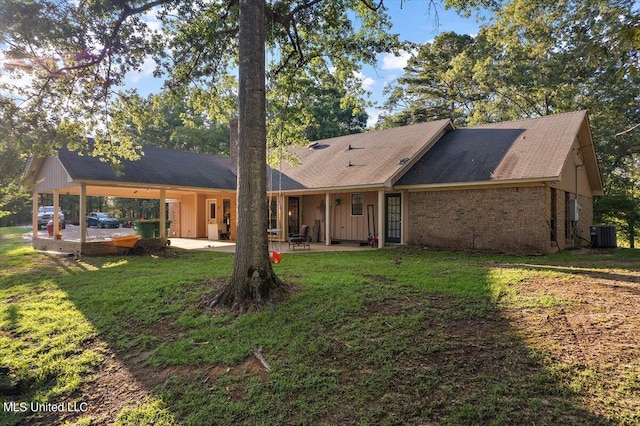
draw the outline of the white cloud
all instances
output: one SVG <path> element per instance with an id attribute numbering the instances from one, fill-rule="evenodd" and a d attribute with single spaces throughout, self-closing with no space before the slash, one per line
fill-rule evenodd
<path id="1" fill-rule="evenodd" d="M 386 71 L 391 70 L 403 70 L 406 66 L 409 59 L 411 58 L 412 52 L 400 51 L 398 56 L 392 53 L 388 53 L 383 55 L 381 69 Z"/>
<path id="2" fill-rule="evenodd" d="M 376 125 L 378 121 L 381 112 L 379 109 L 371 108 L 367 108 L 366 111 L 368 115 L 367 122 L 367 127 L 370 128 Z"/>
<path id="3" fill-rule="evenodd" d="M 364 90 L 369 91 L 375 84 L 376 83 L 374 79 L 370 77 L 365 76 L 362 72 L 355 72 L 354 70 L 354 76 L 361 81 L 362 87 Z"/>
<path id="4" fill-rule="evenodd" d="M 141 66 L 139 71 L 133 71 L 128 73 L 128 78 L 131 83 L 136 83 L 143 79 L 153 75 L 156 65 L 155 61 L 149 55 L 145 60 Z"/>
<path id="5" fill-rule="evenodd" d="M 29 62 L 25 60 L 13 59 L 7 58 L 3 51 L 0 50 L 0 85 L 3 85 L 19 89 L 24 89 L 30 87 L 33 82 L 33 78 L 29 73 L 24 70 L 30 66 Z M 7 95 L 9 92 L 3 89 L 3 94 Z"/>
<path id="6" fill-rule="evenodd" d="M 160 32 L 162 26 L 162 22 L 157 18 L 157 10 L 152 9 L 148 11 L 142 15 L 142 19 L 147 25 L 149 29 L 153 32 Z"/>

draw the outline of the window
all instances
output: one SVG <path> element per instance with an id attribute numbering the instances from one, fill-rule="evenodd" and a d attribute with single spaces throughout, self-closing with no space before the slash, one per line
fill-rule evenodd
<path id="1" fill-rule="evenodd" d="M 214 201 L 210 201 L 209 204 L 209 219 L 212 220 L 216 219 L 216 202 Z"/>
<path id="2" fill-rule="evenodd" d="M 571 239 L 571 230 L 572 226 L 570 218 L 570 193 L 565 191 L 564 195 L 565 195 L 564 199 L 565 203 L 565 240 L 568 240 L 567 241 Z"/>
<path id="3" fill-rule="evenodd" d="M 352 194 L 351 205 L 351 212 L 352 216 L 363 216 L 363 214 L 364 194 L 360 193 L 356 193 L 358 194 Z"/>
<path id="4" fill-rule="evenodd" d="M 269 205 L 269 229 L 274 229 L 278 228 L 278 200 L 276 199 L 271 199 Z"/>
<path id="5" fill-rule="evenodd" d="M 557 194 L 555 188 L 551 188 L 550 192 L 551 198 L 551 216 L 550 221 L 551 241 L 557 241 Z"/>
<path id="6" fill-rule="evenodd" d="M 231 200 L 229 199 L 223 199 L 223 223 L 230 225 L 231 223 L 231 217 L 230 219 L 231 211 Z"/>

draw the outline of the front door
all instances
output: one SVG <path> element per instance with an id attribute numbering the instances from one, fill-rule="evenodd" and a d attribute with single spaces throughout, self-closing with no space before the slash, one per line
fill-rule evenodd
<path id="1" fill-rule="evenodd" d="M 401 230 L 402 224 L 401 217 L 402 219 L 401 210 L 401 194 L 386 194 L 385 223 L 385 241 L 391 243 L 401 243 Z"/>

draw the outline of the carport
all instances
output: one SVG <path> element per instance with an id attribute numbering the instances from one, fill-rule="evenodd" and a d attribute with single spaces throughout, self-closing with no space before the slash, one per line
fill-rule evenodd
<path id="1" fill-rule="evenodd" d="M 180 220 L 185 228 L 194 229 L 193 237 L 199 237 L 207 226 L 207 208 L 213 208 L 203 200 L 227 198 L 229 214 L 235 215 L 236 176 L 229 157 L 197 154 L 147 146 L 142 149 L 141 159 L 135 161 L 125 160 L 115 167 L 97 158 L 62 149 L 57 156 L 31 158 L 26 167 L 23 182 L 32 192 L 33 207 L 32 214 L 33 224 L 37 223 L 39 194 L 52 194 L 54 209 L 54 230 L 58 229 L 59 198 L 61 194 L 79 196 L 79 239 L 67 241 L 59 239 L 39 237 L 37 227 L 33 227 L 32 243 L 37 249 L 64 251 L 79 254 L 88 254 L 92 252 L 95 242 L 87 241 L 86 218 L 88 196 L 106 196 L 130 198 L 158 199 L 161 207 L 159 211 L 160 245 L 167 240 L 165 203 L 173 201 L 187 200 L 180 204 Z M 235 221 L 228 217 L 231 230 L 235 235 Z M 216 220 L 220 220 L 224 215 L 208 212 Z"/>

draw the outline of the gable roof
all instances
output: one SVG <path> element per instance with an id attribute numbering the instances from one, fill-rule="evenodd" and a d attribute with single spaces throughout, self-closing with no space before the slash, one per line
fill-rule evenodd
<path id="1" fill-rule="evenodd" d="M 291 148 L 303 165 L 293 166 L 283 161 L 280 170 L 268 169 L 268 182 L 271 191 L 330 191 L 334 190 L 468 184 L 487 184 L 518 181 L 545 181 L 558 180 L 576 139 L 594 195 L 602 195 L 602 185 L 586 111 L 582 111 L 532 119 L 490 124 L 455 130 L 450 120 L 444 120 L 333 138 L 316 142 L 312 148 Z M 230 190 L 237 190 L 237 181 L 230 157 L 199 154 L 145 146 L 141 158 L 135 161 L 123 160 L 121 174 L 114 171 L 111 165 L 96 158 L 61 149 L 55 162 L 60 166 L 62 180 L 52 181 L 56 186 L 77 184 L 81 182 L 99 183 L 104 186 L 111 182 L 125 185 L 146 184 L 159 186 Z M 26 184 L 35 184 L 45 159 L 31 159 L 26 170 Z"/>
<path id="2" fill-rule="evenodd" d="M 457 129 L 449 132 L 437 142 L 431 150 L 424 156 L 405 174 L 396 182 L 399 186 L 460 183 L 494 182 L 520 180 L 558 180 L 575 140 L 579 135 L 588 140 L 580 143 L 587 153 L 584 158 L 588 161 L 590 183 L 595 191 L 601 191 L 602 187 L 588 124 L 586 110 L 531 119 L 488 124 L 480 126 Z"/>
<path id="3" fill-rule="evenodd" d="M 448 130 L 454 129 L 450 119 L 345 136 L 318 141 L 313 148 L 296 147 L 291 150 L 301 162 L 302 166 L 293 166 L 283 161 L 281 167 L 281 171 L 271 170 L 271 190 L 275 191 L 279 189 L 280 177 L 282 182 L 282 190 L 309 190 L 390 186 L 419 159 Z"/>
<path id="4" fill-rule="evenodd" d="M 122 160 L 122 167 L 117 173 L 109 163 L 104 162 L 95 157 L 79 155 L 62 148 L 58 153 L 57 158 L 66 171 L 70 179 L 75 182 L 92 181 L 145 184 L 199 188 L 210 188 L 232 190 L 236 190 L 236 176 L 231 168 L 231 161 L 229 157 L 184 152 L 150 146 L 143 146 L 140 160 Z M 31 175 L 27 181 L 35 179 L 42 162 L 32 162 L 28 171 Z"/>

